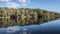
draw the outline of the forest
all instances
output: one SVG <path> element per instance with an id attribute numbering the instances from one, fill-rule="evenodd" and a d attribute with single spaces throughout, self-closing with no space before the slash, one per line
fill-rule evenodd
<path id="1" fill-rule="evenodd" d="M 11 8 L 3 7 L 5 8 L 1 7 L 0 8 L 0 27 L 15 26 L 17 25 L 21 26 L 24 26 L 29 25 L 38 24 L 50 21 L 55 20 L 60 18 L 60 14 L 55 12 L 53 12 L 46 10 L 40 9 L 28 8 Z"/>

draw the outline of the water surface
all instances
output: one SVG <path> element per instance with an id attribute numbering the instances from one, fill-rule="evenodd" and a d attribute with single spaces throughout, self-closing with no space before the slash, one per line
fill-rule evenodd
<path id="1" fill-rule="evenodd" d="M 49 34 L 56 34 L 60 33 L 60 19 L 58 20 L 56 20 L 48 22 L 41 24 L 34 25 L 24 26 L 11 26 L 4 28 L 0 28 L 0 34 L 46 34 L 44 33 Z"/>

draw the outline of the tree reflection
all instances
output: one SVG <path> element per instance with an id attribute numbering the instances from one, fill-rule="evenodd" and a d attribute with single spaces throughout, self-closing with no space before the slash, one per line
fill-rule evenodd
<path id="1" fill-rule="evenodd" d="M 55 19 L 48 19 L 48 18 L 44 18 L 41 16 L 38 15 L 38 19 L 35 20 L 33 17 L 32 18 L 26 18 L 23 21 L 22 18 L 21 19 L 17 18 L 16 19 L 15 18 L 13 19 L 13 18 L 5 18 L 4 20 L 3 18 L 0 18 L 0 27 L 7 27 L 7 26 L 17 26 L 18 25 L 18 26 L 33 25 L 33 24 L 39 24 L 50 21 L 55 20 L 56 18 Z M 41 19 L 39 17 L 42 17 Z M 15 17 L 15 16 L 14 16 Z M 58 19 L 58 18 L 57 19 Z"/>

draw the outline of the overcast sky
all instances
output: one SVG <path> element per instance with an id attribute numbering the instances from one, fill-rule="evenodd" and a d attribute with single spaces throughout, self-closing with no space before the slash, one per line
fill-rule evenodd
<path id="1" fill-rule="evenodd" d="M 60 12 L 60 0 L 0 0 L 0 7 L 4 7 L 15 8 L 38 8 L 51 11 Z"/>

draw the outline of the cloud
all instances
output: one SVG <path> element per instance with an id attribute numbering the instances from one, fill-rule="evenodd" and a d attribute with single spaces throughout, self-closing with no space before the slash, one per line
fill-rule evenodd
<path id="1" fill-rule="evenodd" d="M 24 3 L 28 1 L 26 0 L 19 0 L 19 2 L 23 2 Z"/>
<path id="2" fill-rule="evenodd" d="M 19 4 L 15 2 L 10 2 L 6 3 L 7 5 L 6 6 L 10 8 L 16 8 L 20 6 L 27 6 L 29 4 L 25 3 Z"/>
<path id="3" fill-rule="evenodd" d="M 28 6 L 26 5 L 30 4 L 30 0 L 20 0 L 18 1 L 22 3 L 22 6 Z"/>
<path id="4" fill-rule="evenodd" d="M 11 0 L 0 0 L 0 2 L 9 2 L 13 0 Z"/>
<path id="5" fill-rule="evenodd" d="M 19 31 L 20 29 L 16 27 L 9 27 L 7 28 L 6 29 L 7 33 L 13 33 Z"/>
<path id="6" fill-rule="evenodd" d="M 12 0 L 0 0 L 1 4 L 4 4 L 5 5 L 1 7 L 3 7 L 14 8 L 18 7 L 19 6 L 21 5 L 16 3 L 17 2 L 12 2 Z M 5 3 L 3 3 L 3 2 L 4 2 Z"/>
<path id="7" fill-rule="evenodd" d="M 11 8 L 15 8 L 21 5 L 14 2 L 8 2 L 7 5 L 7 7 Z"/>
<path id="8" fill-rule="evenodd" d="M 30 0 L 17 0 L 17 2 L 14 1 L 12 0 L 0 0 L 1 3 L 0 4 L 1 7 L 8 7 L 8 8 L 17 8 L 17 7 L 20 7 L 20 6 L 23 7 L 23 6 L 27 6 L 30 3 Z M 18 3 L 17 3 L 18 2 Z M 3 5 L 3 6 L 2 6 Z"/>
<path id="9" fill-rule="evenodd" d="M 19 0 L 19 2 L 24 3 L 30 3 L 30 0 Z"/>
<path id="10" fill-rule="evenodd" d="M 22 29 L 25 30 L 29 30 L 27 29 Z"/>
<path id="11" fill-rule="evenodd" d="M 22 6 L 27 6 L 27 4 L 22 4 Z"/>

